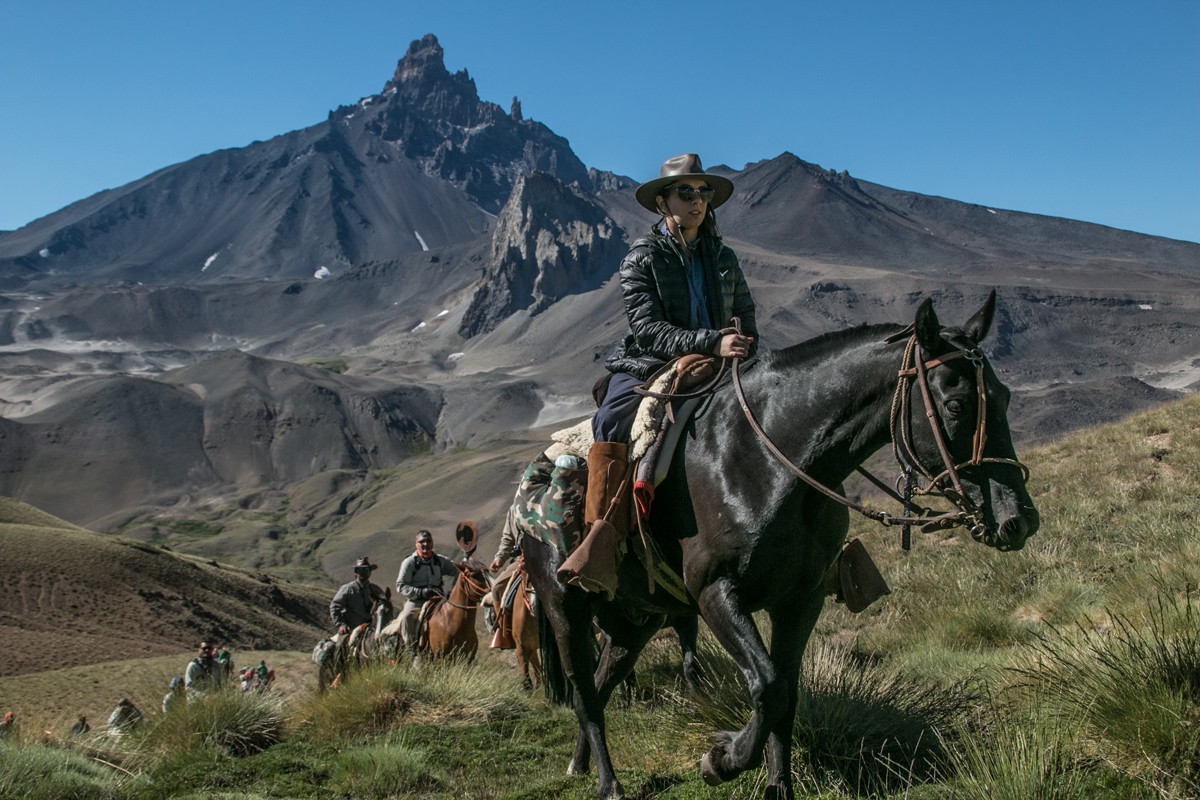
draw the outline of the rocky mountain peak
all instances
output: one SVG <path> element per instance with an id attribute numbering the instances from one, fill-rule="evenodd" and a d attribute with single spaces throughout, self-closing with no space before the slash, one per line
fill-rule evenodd
<path id="1" fill-rule="evenodd" d="M 445 68 L 444 51 L 434 34 L 427 34 L 420 39 L 411 42 L 405 55 L 399 61 L 392 78 L 384 87 L 383 96 L 396 96 L 402 104 L 420 109 L 435 117 L 439 116 L 454 124 L 467 125 L 479 124 L 483 117 L 503 111 L 494 104 L 481 104 L 475 84 L 465 69 L 452 74 Z"/>
<path id="2" fill-rule="evenodd" d="M 584 292 L 600 286 L 612 273 L 624 252 L 624 232 L 592 197 L 573 186 L 567 187 L 550 174 L 537 172 L 517 178 L 512 194 L 498 216 L 487 266 L 458 332 L 468 338 L 494 329 L 504 318 L 525 308 L 534 316 L 563 296 Z"/>
<path id="3" fill-rule="evenodd" d="M 368 113 L 361 116 L 363 129 L 367 134 L 398 146 L 405 156 L 418 162 L 425 173 L 445 180 L 465 191 L 472 200 L 491 213 L 498 211 L 510 194 L 517 177 L 536 170 L 550 173 L 565 183 L 588 182 L 587 170 L 571 150 L 568 142 L 538 122 L 526 119 L 515 97 L 508 114 L 497 104 L 481 100 L 473 81 L 465 70 L 451 74 L 444 65 L 443 49 L 433 34 L 412 42 L 378 100 L 364 106 Z"/>
<path id="4" fill-rule="evenodd" d="M 423 83 L 433 80 L 443 79 L 450 76 L 444 64 L 444 51 L 435 35 L 431 33 L 411 42 L 406 53 L 400 60 L 390 83 L 397 85 L 409 83 Z"/>

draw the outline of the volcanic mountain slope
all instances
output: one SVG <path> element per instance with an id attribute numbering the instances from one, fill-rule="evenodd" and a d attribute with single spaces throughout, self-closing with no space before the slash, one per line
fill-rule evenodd
<path id="1" fill-rule="evenodd" d="M 0 640 L 5 641 L 5 657 L 0 662 L 0 677 L 101 662 L 191 652 L 200 639 L 239 649 L 309 649 L 327 626 L 329 591 L 238 570 L 81 529 L 24 504 L 0 496 L 0 548 L 4 553 L 4 568 L 0 573 Z"/>
<path id="2" fill-rule="evenodd" d="M 181 493 L 202 493 L 218 487 L 253 486 L 297 481 L 328 470 L 381 468 L 433 447 L 442 400 L 438 390 L 343 376 L 321 369 L 263 359 L 237 351 L 223 351 L 192 366 L 155 378 L 114 376 L 67 386 L 58 402 L 17 422 L 0 418 L 0 494 L 18 496 L 86 523 L 121 508 L 170 501 Z"/>
<path id="3" fill-rule="evenodd" d="M 128 281 L 205 283 L 236 278 L 305 277 L 324 267 L 336 272 L 351 265 L 479 238 L 507 198 L 518 175 L 546 171 L 567 183 L 593 180 L 564 140 L 536 121 L 524 119 L 515 103 L 512 114 L 479 99 L 474 82 L 465 71 L 449 74 L 437 39 L 431 35 L 414 42 L 380 93 L 331 112 L 327 121 L 245 147 L 220 151 L 166 168 L 128 185 L 100 193 L 0 237 L 0 275 L 9 283 Z"/>
<path id="4" fill-rule="evenodd" d="M 775 158 L 748 165 L 740 172 L 724 171 L 735 183 L 735 194 L 721 212 L 722 227 L 732 236 L 773 252 L 839 264 L 876 267 L 913 274 L 970 279 L 983 273 L 1003 284 L 1033 279 L 1084 289 L 1093 283 L 1073 283 L 1065 267 L 1089 268 L 1091 280 L 1113 271 L 1118 279 L 1101 285 L 1130 285 L 1119 277 L 1129 268 L 1200 278 L 1200 245 L 1124 231 L 1084 222 L 1004 210 L 889 188 L 808 163 L 787 152 Z"/>

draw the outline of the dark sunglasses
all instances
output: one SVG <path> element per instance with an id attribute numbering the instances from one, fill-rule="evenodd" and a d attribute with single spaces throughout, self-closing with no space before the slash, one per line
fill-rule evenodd
<path id="1" fill-rule="evenodd" d="M 356 567 L 354 570 L 355 573 L 360 574 L 369 574 L 372 570 L 368 567 Z"/>
<path id="2" fill-rule="evenodd" d="M 711 202 L 715 194 L 715 190 L 709 187 L 694 188 L 688 185 L 680 185 L 671 188 L 682 202 L 692 202 L 697 196 L 706 203 Z"/>

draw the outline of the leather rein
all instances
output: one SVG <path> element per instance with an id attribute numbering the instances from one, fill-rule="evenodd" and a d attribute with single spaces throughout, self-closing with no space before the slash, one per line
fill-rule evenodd
<path id="1" fill-rule="evenodd" d="M 762 428 L 748 404 L 740 380 L 740 357 L 734 357 L 731 371 L 736 395 L 747 420 L 766 448 L 782 465 L 815 490 L 844 506 L 885 526 L 902 525 L 918 525 L 924 532 L 961 526 L 967 528 L 974 539 L 982 540 L 986 531 L 982 512 L 964 491 L 958 470 L 988 463 L 1015 466 L 1021 471 L 1025 480 L 1029 478 L 1029 469 L 1016 459 L 987 457 L 983 455 L 986 439 L 986 393 L 984 379 L 985 356 L 979 348 L 960 349 L 926 360 L 914 333 L 906 344 L 891 409 L 889 425 L 894 454 L 904 473 L 906 497 L 902 497 L 859 466 L 859 471 L 904 506 L 906 512 L 900 516 L 866 507 L 829 488 L 804 472 L 782 453 Z M 971 458 L 956 465 L 949 451 L 935 407 L 928 381 L 929 370 L 960 358 L 967 358 L 974 367 L 978 401 L 976 423 Z M 913 445 L 909 428 L 910 386 L 914 381 L 919 387 L 926 413 L 944 468 L 936 475 L 922 462 Z M 940 496 L 950 501 L 958 510 L 933 516 L 932 510 L 915 506 L 910 499 L 913 492 L 912 473 L 915 469 L 929 481 L 924 488 L 917 488 L 916 494 Z M 944 485 L 948 478 L 951 487 Z"/>
<path id="2" fill-rule="evenodd" d="M 459 579 L 465 582 L 467 588 L 464 590 L 464 594 L 469 602 L 474 601 L 476 605 L 461 605 L 455 602 L 448 596 L 444 599 L 445 604 L 461 610 L 474 610 L 480 608 L 479 603 L 487 593 L 488 587 L 477 584 L 470 578 L 465 569 L 459 567 Z M 472 598 L 472 590 L 478 595 Z"/>

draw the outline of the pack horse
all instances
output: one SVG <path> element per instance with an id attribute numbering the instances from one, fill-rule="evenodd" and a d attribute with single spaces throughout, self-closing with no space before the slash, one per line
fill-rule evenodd
<path id="1" fill-rule="evenodd" d="M 979 348 L 994 319 L 995 293 L 962 327 L 942 327 L 929 300 L 922 302 L 911 325 L 866 326 L 835 333 L 763 356 L 752 364 L 733 363 L 734 380 L 715 391 L 706 408 L 692 420 L 685 451 L 677 454 L 650 510 L 649 527 L 687 586 L 687 603 L 648 588 L 646 568 L 638 558 L 626 557 L 620 567 L 620 587 L 614 601 L 559 583 L 554 575 L 563 558 L 560 549 L 527 536 L 523 543 L 526 567 L 554 634 L 565 670 L 572 679 L 579 730 L 568 773 L 586 772 L 595 758 L 601 800 L 625 797 L 606 748 L 605 707 L 614 689 L 627 677 L 644 646 L 669 617 L 699 613 L 746 677 L 752 712 L 743 729 L 716 733 L 716 743 L 700 760 L 703 780 L 715 786 L 767 761 L 766 798 L 794 798 L 790 762 L 802 654 L 824 603 L 826 573 L 844 547 L 851 509 L 885 522 L 901 521 L 856 505 L 840 494 L 841 483 L 872 454 L 890 442 L 902 469 L 927 483 L 918 489 L 950 499 L 956 511 L 913 521 L 927 527 L 964 525 L 976 540 L 1002 551 L 1018 551 L 1039 526 L 1039 517 L 1024 484 L 1029 474 L 1014 454 L 1007 417 L 1008 393 Z M 760 635 L 751 614 L 765 610 L 772 626 L 769 645 Z M 609 637 L 597 663 L 594 653 L 593 619 Z"/>

